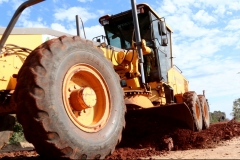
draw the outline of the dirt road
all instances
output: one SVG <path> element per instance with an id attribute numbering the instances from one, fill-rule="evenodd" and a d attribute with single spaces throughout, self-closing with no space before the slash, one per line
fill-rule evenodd
<path id="1" fill-rule="evenodd" d="M 172 151 L 167 154 L 159 156 L 153 156 L 150 158 L 157 159 L 239 159 L 240 157 L 240 137 L 236 137 L 232 139 L 224 142 L 220 142 L 216 148 L 208 149 L 198 149 L 179 151 Z"/>

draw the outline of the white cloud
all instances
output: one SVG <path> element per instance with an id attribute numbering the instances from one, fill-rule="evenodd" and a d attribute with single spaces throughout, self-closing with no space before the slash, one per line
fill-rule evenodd
<path id="1" fill-rule="evenodd" d="M 23 21 L 22 19 L 20 23 L 23 27 L 32 28 L 48 28 L 47 24 L 45 22 L 39 21 L 32 21 L 25 19 Z"/>
<path id="2" fill-rule="evenodd" d="M 85 28 L 86 39 L 91 40 L 95 37 L 97 36 L 104 35 L 105 35 L 103 27 L 99 25 L 94 25 L 96 26 L 86 27 Z M 57 23 L 52 23 L 51 26 L 52 29 L 66 33 L 73 34 L 71 35 L 76 35 L 76 29 L 74 25 L 69 25 L 71 26 L 66 27 L 61 24 Z M 80 28 L 80 36 L 83 38 L 85 38 L 84 35 L 82 28 Z"/>
<path id="3" fill-rule="evenodd" d="M 94 13 L 89 12 L 86 8 L 78 7 L 72 7 L 68 9 L 60 9 L 56 10 L 55 14 L 54 12 L 54 18 L 55 16 L 56 20 L 65 21 L 65 20 L 70 21 L 75 21 L 75 15 L 79 15 L 82 18 L 83 22 L 86 22 L 87 20 L 97 18 L 98 16 Z"/>
<path id="4" fill-rule="evenodd" d="M 67 26 L 69 27 L 67 29 L 64 25 L 57 23 L 52 23 L 51 26 L 52 29 L 62 32 L 74 35 L 76 35 L 76 28 L 74 28 L 74 25 Z"/>
<path id="5" fill-rule="evenodd" d="M 33 28 L 47 28 L 48 26 L 46 21 L 43 21 L 43 18 L 35 16 L 34 19 L 30 18 L 32 13 L 33 13 L 32 10 L 33 9 L 35 8 L 26 8 L 22 13 L 18 21 L 16 26 L 22 27 Z M 13 8 L 17 8 L 23 1 L 21 0 L 13 0 Z M 36 18 L 38 20 L 33 20 Z"/>
<path id="6" fill-rule="evenodd" d="M 104 35 L 104 31 L 102 26 L 98 25 L 94 26 L 88 27 L 85 27 L 85 31 L 86 37 L 87 39 L 92 40 L 92 38 L 93 38 L 97 36 Z M 67 28 L 64 26 L 58 23 L 52 23 L 51 26 L 52 29 L 57 30 L 62 32 L 67 33 L 74 35 L 76 35 L 76 28 L 71 27 Z M 85 38 L 84 35 L 82 28 L 80 28 L 80 36 L 83 38 Z"/>
<path id="7" fill-rule="evenodd" d="M 174 35 L 176 35 L 175 32 L 176 32 L 179 34 L 175 37 L 178 39 L 182 39 L 187 40 L 184 38 L 189 37 L 200 37 L 205 36 L 209 34 L 212 34 L 218 32 L 218 30 L 216 29 L 210 29 L 199 26 L 192 20 L 191 19 L 190 15 L 186 14 L 181 14 L 183 15 L 179 15 L 175 16 L 176 15 L 168 16 L 166 19 L 166 21 L 174 31 Z M 180 17 L 182 18 L 179 18 Z"/>
<path id="8" fill-rule="evenodd" d="M 171 14 L 175 13 L 177 9 L 174 3 L 171 2 L 173 1 L 163 1 L 164 11 L 162 12 L 166 11 Z"/>
<path id="9" fill-rule="evenodd" d="M 240 28 L 240 24 L 239 26 L 240 22 L 240 19 L 232 19 L 234 20 L 230 20 L 228 24 L 225 28 L 225 29 L 230 30 L 239 30 Z"/>
<path id="10" fill-rule="evenodd" d="M 8 0 L 0 0 L 0 4 L 2 4 L 4 2 L 8 2 Z"/>
<path id="11" fill-rule="evenodd" d="M 62 25 L 58 23 L 52 23 L 51 26 L 52 29 L 55 30 L 60 31 L 66 33 L 70 32 Z"/>
<path id="12" fill-rule="evenodd" d="M 46 28 L 48 27 L 46 21 L 42 21 L 44 20 L 40 17 L 33 17 L 38 19 L 36 20 L 34 20 L 29 17 L 31 17 L 32 9 L 34 8 L 26 8 L 22 13 L 17 22 L 16 26 L 21 27 L 28 27 L 28 28 L 30 27 L 35 28 L 33 27 L 40 28 Z M 20 4 L 21 5 L 24 1 L 20 0 L 15 0 L 11 1 L 13 2 L 13 9 L 18 8 Z M 10 16 L 12 17 L 12 13 Z"/>
<path id="13" fill-rule="evenodd" d="M 100 15 L 104 15 L 105 14 L 105 10 L 97 10 L 97 11 Z"/>
<path id="14" fill-rule="evenodd" d="M 99 25 L 94 25 L 96 26 L 86 27 L 85 26 L 85 30 L 87 39 L 92 40 L 92 38 L 97 37 L 95 36 L 105 35 L 103 27 Z"/>
<path id="15" fill-rule="evenodd" d="M 240 2 L 238 1 L 234 1 L 229 3 L 229 8 L 233 10 L 240 10 Z"/>
<path id="16" fill-rule="evenodd" d="M 222 14 L 227 10 L 240 10 L 240 4 L 239 0 L 233 0 L 229 1 L 223 0 L 181 0 L 181 2 L 178 0 L 164 0 L 160 2 L 157 4 L 161 6 L 161 13 L 159 9 L 158 12 L 164 15 L 168 15 L 170 13 L 172 14 L 178 12 L 176 13 L 180 13 L 185 10 L 191 9 L 191 7 L 195 7 L 200 9 L 204 9 L 210 7 L 215 9 L 214 12 L 221 14 Z"/>
<path id="17" fill-rule="evenodd" d="M 197 0 L 199 1 L 203 4 L 202 5 L 209 7 L 219 8 L 217 7 L 222 6 L 224 6 L 231 10 L 240 10 L 240 4 L 239 0 L 233 0 L 229 1 L 223 0 Z"/>
<path id="18" fill-rule="evenodd" d="M 216 10 L 215 10 L 212 12 L 218 15 L 224 15 L 224 14 L 226 11 L 226 9 L 224 5 L 219 5 Z"/>
<path id="19" fill-rule="evenodd" d="M 157 8 L 156 9 L 156 10 L 159 14 L 160 16 L 167 17 L 168 15 L 175 14 L 180 14 L 178 13 L 185 14 L 190 14 L 188 15 L 192 14 L 192 11 L 187 7 L 195 0 L 186 0 L 180 3 L 178 2 L 180 1 L 175 1 L 165 0 L 159 3 L 158 1 L 157 5 L 161 7 Z"/>
<path id="20" fill-rule="evenodd" d="M 84 3 L 89 1 L 90 2 L 93 0 L 77 0 L 80 2 Z"/>
<path id="21" fill-rule="evenodd" d="M 220 55 L 224 54 L 225 58 L 229 56 L 228 53 L 221 53 L 221 50 L 228 47 L 234 48 L 238 49 L 237 48 L 236 44 L 239 42 L 240 36 L 234 36 L 235 33 L 231 33 L 217 32 L 216 34 L 210 35 L 211 34 L 204 36 L 206 37 L 195 39 L 191 39 L 191 41 L 186 40 L 184 41 L 179 42 L 179 41 L 175 42 L 173 46 L 173 53 L 175 58 L 176 56 L 176 64 L 181 67 L 183 67 L 187 70 L 194 68 L 198 66 L 202 66 L 202 63 L 204 59 L 215 59 Z M 216 65 L 216 67 L 221 66 L 224 64 L 219 61 L 219 65 Z M 203 74 L 203 70 L 199 72 L 195 72 L 198 74 Z M 174 39 L 173 37 L 173 41 L 177 41 Z"/>
<path id="22" fill-rule="evenodd" d="M 201 94 L 202 90 L 206 90 L 206 97 L 208 98 L 210 105 L 210 110 L 213 111 L 219 111 L 217 110 L 225 111 L 227 115 L 227 117 L 230 117 L 229 113 L 230 115 L 233 100 L 239 97 L 240 97 L 240 92 L 239 94 L 240 87 L 240 83 L 238 83 L 240 78 L 240 76 L 236 73 L 240 70 L 239 63 L 238 61 L 232 59 L 228 59 L 222 58 L 224 59 L 220 59 L 212 60 L 214 59 L 209 59 L 206 61 L 202 61 L 202 64 L 195 68 L 184 73 L 185 74 L 187 75 L 188 79 L 190 82 L 190 90 L 193 90 Z M 195 75 L 195 77 L 193 76 L 191 75 Z"/>
<path id="23" fill-rule="evenodd" d="M 11 2 L 14 10 L 15 9 L 16 9 L 25 1 L 21 0 L 12 0 Z"/>
<path id="24" fill-rule="evenodd" d="M 193 16 L 194 18 L 194 20 L 203 24 L 211 24 L 209 23 L 214 22 L 217 20 L 212 16 L 211 16 L 206 12 L 204 10 L 200 10 Z"/>

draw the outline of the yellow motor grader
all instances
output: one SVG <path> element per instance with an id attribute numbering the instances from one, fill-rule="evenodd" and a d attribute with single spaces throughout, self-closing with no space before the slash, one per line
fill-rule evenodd
<path id="1" fill-rule="evenodd" d="M 113 152 L 117 144 L 121 141 L 122 131 L 125 126 L 125 112 L 157 113 L 161 116 L 167 116 L 185 122 L 190 129 L 198 131 L 209 127 L 209 107 L 204 94 L 198 95 L 193 91 L 189 91 L 188 82 L 173 63 L 172 50 L 172 30 L 165 24 L 165 19 L 161 17 L 147 4 L 140 4 L 136 5 L 134 0 L 131 0 L 132 9 L 112 16 L 106 15 L 99 18 L 99 22 L 104 28 L 106 36 L 99 36 L 90 41 L 77 36 L 70 37 L 64 36 L 47 41 L 32 51 L 26 48 L 13 45 L 4 45 L 13 27 L 22 11 L 26 8 L 44 0 L 30 0 L 23 3 L 17 10 L 2 37 L 0 43 L 0 84 L 0 102 L 1 126 L 5 120 L 6 115 L 16 113 L 18 121 L 23 125 L 25 138 L 35 146 L 37 152 L 41 155 L 54 158 L 81 159 L 96 159 L 103 158 Z M 2 129 L 2 137 L 1 142 L 5 141 L 7 132 Z M 4 64 L 12 65 L 12 69 L 4 70 Z M 11 64 L 14 57 L 20 59 Z"/>

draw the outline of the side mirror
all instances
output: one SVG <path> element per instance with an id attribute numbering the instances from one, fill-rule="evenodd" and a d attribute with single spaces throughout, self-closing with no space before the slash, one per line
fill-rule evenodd
<path id="1" fill-rule="evenodd" d="M 165 21 L 159 21 L 158 24 L 158 28 L 159 34 L 160 36 L 167 35 L 167 32 L 166 25 Z"/>

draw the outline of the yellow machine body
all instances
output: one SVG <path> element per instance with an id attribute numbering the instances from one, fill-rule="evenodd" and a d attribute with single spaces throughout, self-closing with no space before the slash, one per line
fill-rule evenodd
<path id="1" fill-rule="evenodd" d="M 190 90 L 189 89 L 189 88 L 187 79 L 183 76 L 179 70 L 174 67 L 172 67 L 168 72 L 168 84 L 173 88 L 174 94 L 178 103 L 182 103 L 183 102 L 182 98 L 182 94 Z"/>
<path id="2" fill-rule="evenodd" d="M 5 52 L 5 48 L 3 48 L 3 54 L 0 57 L 0 90 L 14 90 L 16 85 L 16 77 L 14 77 L 15 74 L 16 76 L 18 72 L 25 60 L 29 53 L 25 52 L 19 52 L 20 49 L 18 49 L 12 46 L 7 48 L 11 50 L 9 50 L 8 53 L 4 53 Z M 8 37 L 6 44 L 10 44 L 17 45 L 19 46 L 28 48 L 32 50 L 34 49 L 42 43 L 42 35 L 12 35 Z"/>
<path id="3" fill-rule="evenodd" d="M 60 32 L 45 28 L 14 28 L 11 35 L 9 35 L 4 47 L 2 50 L 2 54 L 0 56 L 0 91 L 3 90 L 14 90 L 17 82 L 16 79 L 19 69 L 20 69 L 29 53 L 40 45 L 44 42 L 50 39 L 58 37 L 67 33 Z M 1 31 L 3 33 L 4 29 L 5 28 L 0 28 L 0 40 L 2 36 Z M 66 34 L 69 36 L 71 35 Z M 27 33 L 29 34 L 24 34 Z"/>

